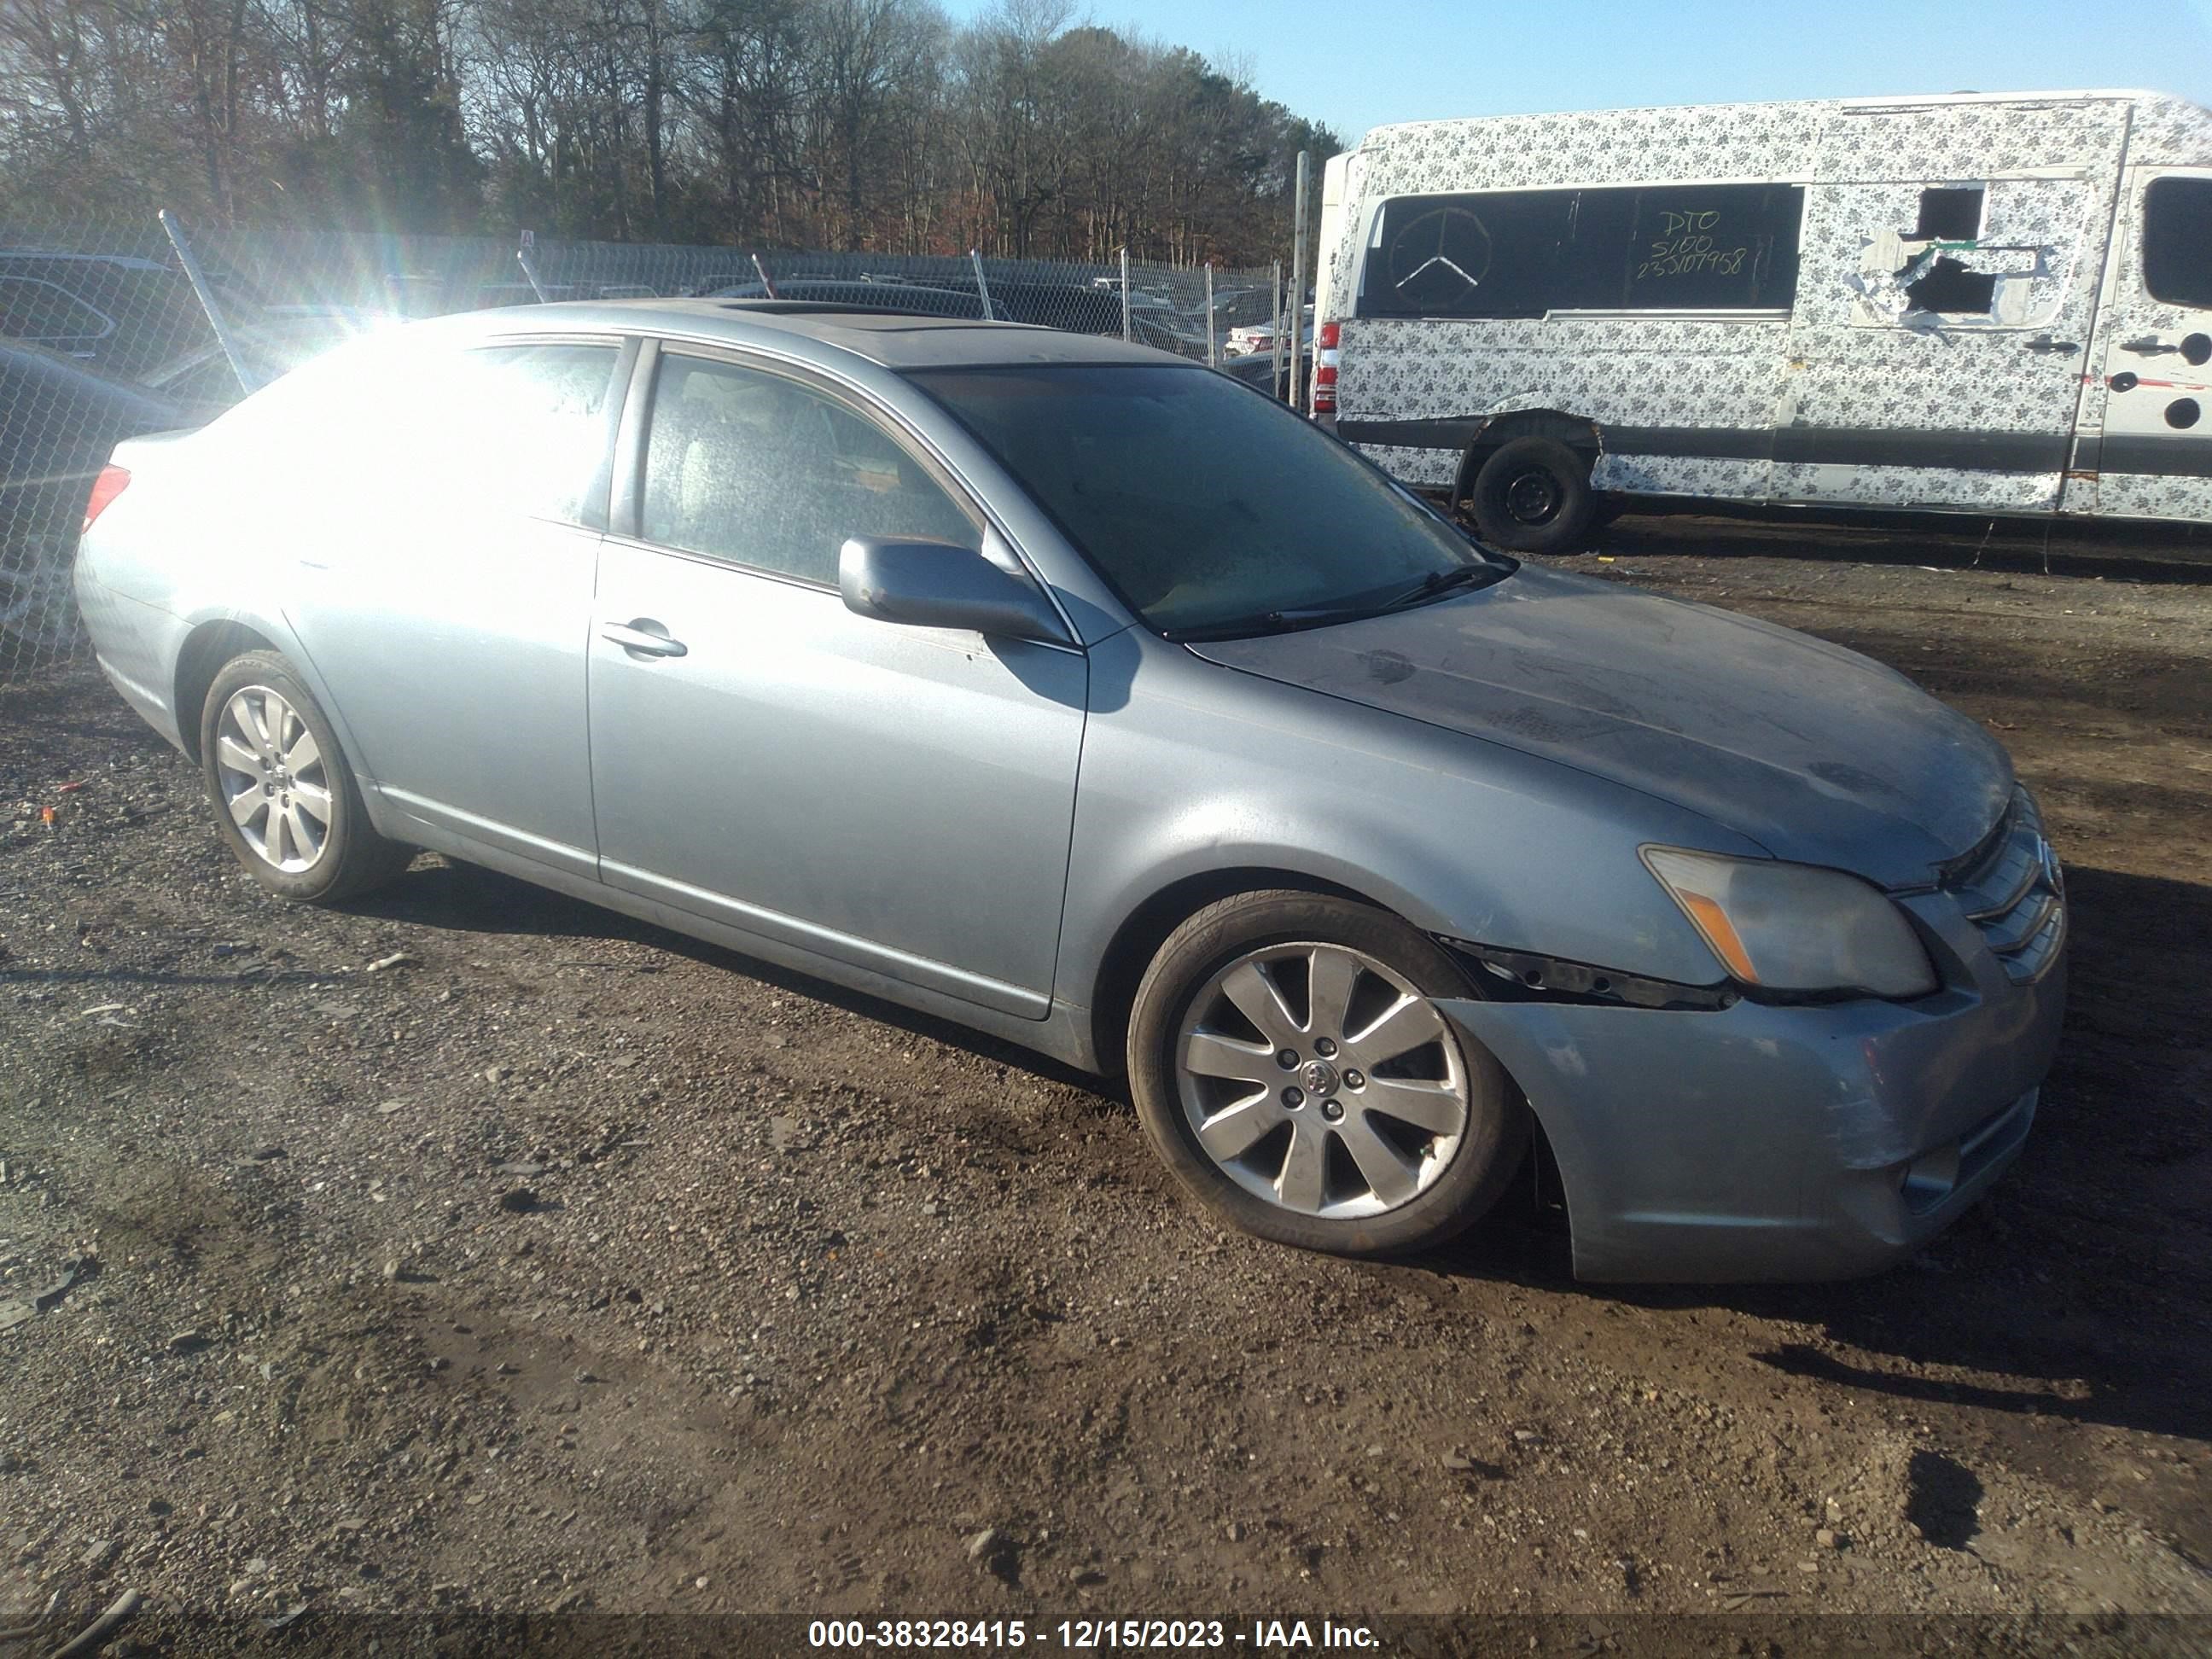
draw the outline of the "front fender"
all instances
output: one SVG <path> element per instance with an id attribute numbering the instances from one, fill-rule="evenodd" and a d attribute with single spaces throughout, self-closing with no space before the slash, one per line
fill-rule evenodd
<path id="1" fill-rule="evenodd" d="M 1636 856 L 1638 845 L 1657 840 L 1759 856 L 1756 844 L 1698 815 L 1574 769 L 1380 710 L 1207 662 L 1133 629 L 1092 649 L 1092 708 L 1085 731 L 1058 983 L 1067 998 L 1093 1002 L 1121 925 L 1166 888 L 1188 877 L 1235 868 L 1279 871 L 1350 889 L 1428 932 L 1681 983 L 1712 984 L 1721 978 L 1718 963 Z"/>

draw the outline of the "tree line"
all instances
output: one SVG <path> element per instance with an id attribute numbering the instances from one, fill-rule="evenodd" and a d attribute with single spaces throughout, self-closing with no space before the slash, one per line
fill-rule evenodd
<path id="1" fill-rule="evenodd" d="M 1339 140 L 1197 53 L 1074 22 L 1066 0 L 1009 0 L 973 24 L 956 24 L 930 0 L 0 0 L 0 216 L 144 216 L 163 204 L 207 222 L 457 234 L 530 228 L 546 236 L 921 253 L 981 250 L 1006 257 L 1106 260 L 1125 245 L 1141 261 L 1249 264 L 1278 256 L 1290 240 L 1295 154 L 1312 150 L 1315 176 Z"/>

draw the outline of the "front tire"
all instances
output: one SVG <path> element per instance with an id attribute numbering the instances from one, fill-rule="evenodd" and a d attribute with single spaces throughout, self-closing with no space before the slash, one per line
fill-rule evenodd
<path id="1" fill-rule="evenodd" d="M 1456 1030 L 1434 1006 L 1435 999 L 1469 994 L 1465 979 L 1443 950 L 1407 923 L 1377 908 L 1334 896 L 1279 890 L 1243 894 L 1206 907 L 1168 937 L 1138 988 L 1127 1054 L 1133 1093 L 1146 1138 L 1182 1183 L 1217 1217 L 1249 1232 L 1292 1246 L 1348 1255 L 1372 1255 L 1432 1247 L 1465 1229 L 1489 1209 L 1516 1166 L 1528 1136 L 1526 1112 L 1497 1059 Z"/>
<path id="2" fill-rule="evenodd" d="M 1480 533 L 1487 541 L 1509 550 L 1555 554 L 1577 551 L 1592 526 L 1596 504 L 1588 459 L 1557 439 L 1526 435 L 1508 441 L 1486 459 L 1473 479 L 1470 507 Z"/>
<path id="3" fill-rule="evenodd" d="M 243 867 L 271 895 L 295 902 L 327 905 L 369 890 L 397 876 L 410 860 L 412 849 L 386 839 L 371 825 L 352 771 L 327 716 L 291 665 L 275 652 L 252 652 L 234 659 L 216 672 L 201 710 L 201 763 L 218 830 Z"/>

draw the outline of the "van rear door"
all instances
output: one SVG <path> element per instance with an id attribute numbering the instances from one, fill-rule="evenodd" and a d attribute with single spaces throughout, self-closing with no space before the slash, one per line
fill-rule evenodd
<path id="1" fill-rule="evenodd" d="M 2126 185 L 2125 222 L 2103 323 L 2101 375 L 2090 392 L 2093 405 L 2101 405 L 2101 439 L 2092 446 L 2098 473 L 2094 511 L 2118 517 L 2212 518 L 2212 168 L 2131 168 Z"/>

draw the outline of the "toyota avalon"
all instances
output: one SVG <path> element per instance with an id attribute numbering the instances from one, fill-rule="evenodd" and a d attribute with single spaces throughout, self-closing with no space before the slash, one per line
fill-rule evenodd
<path id="1" fill-rule="evenodd" d="M 1135 345 L 1017 325 L 747 300 L 568 303 L 436 320 L 342 349 L 267 387 L 200 431 L 124 442 L 91 493 L 76 585 L 101 668 L 124 696 L 204 774 L 216 831 L 271 894 L 328 903 L 397 877 L 418 848 L 479 864 L 1127 1079 L 1146 1135 L 1181 1183 L 1217 1217 L 1275 1241 L 1354 1255 L 1430 1246 L 1480 1216 L 1540 1143 L 1563 1189 L 1577 1272 L 1597 1279 L 1827 1278 L 1872 1271 L 1912 1250 L 1976 1200 L 2023 1144 L 2060 1026 L 2067 919 L 2059 866 L 2005 753 L 1984 731 L 1873 660 L 1759 621 L 1510 559 L 1480 545 L 1332 437 L 1226 377 Z"/>

